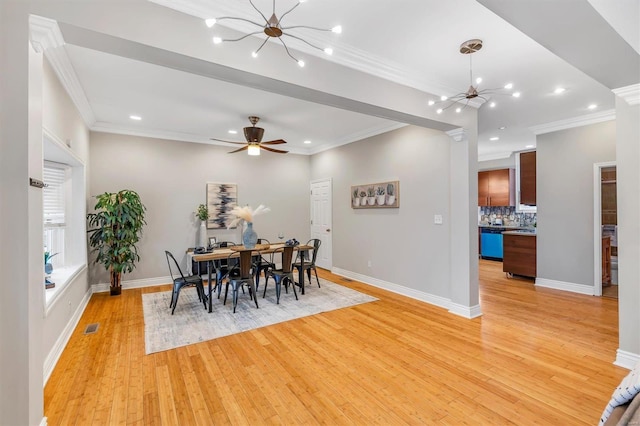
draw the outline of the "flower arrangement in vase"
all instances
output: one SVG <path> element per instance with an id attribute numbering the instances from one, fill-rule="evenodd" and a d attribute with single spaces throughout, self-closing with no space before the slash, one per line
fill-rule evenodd
<path id="1" fill-rule="evenodd" d="M 200 225 L 198 242 L 197 247 L 207 247 L 207 232 L 206 225 L 209 218 L 209 212 L 207 206 L 204 204 L 200 204 L 196 211 L 196 215 L 200 221 Z"/>
<path id="2" fill-rule="evenodd" d="M 242 221 L 246 222 L 247 226 L 246 230 L 243 232 L 242 239 L 244 247 L 248 249 L 254 248 L 257 242 L 257 234 L 253 229 L 253 218 L 258 215 L 269 212 L 270 209 L 261 204 L 253 211 L 249 205 L 242 207 L 236 206 L 230 213 L 237 217 L 229 224 L 228 228 L 234 228 Z"/>

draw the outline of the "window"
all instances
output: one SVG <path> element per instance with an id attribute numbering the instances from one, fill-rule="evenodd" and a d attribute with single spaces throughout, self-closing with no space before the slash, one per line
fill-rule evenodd
<path id="1" fill-rule="evenodd" d="M 67 224 L 67 204 L 70 174 L 68 166 L 63 165 L 51 162 L 45 162 L 43 170 L 43 179 L 46 185 L 43 191 L 44 251 L 49 253 L 54 256 L 51 261 L 54 268 L 59 268 L 65 266 L 65 232 Z"/>

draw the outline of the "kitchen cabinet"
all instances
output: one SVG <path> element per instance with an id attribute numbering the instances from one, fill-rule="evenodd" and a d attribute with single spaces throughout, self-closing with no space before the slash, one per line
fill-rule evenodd
<path id="1" fill-rule="evenodd" d="M 524 152 L 520 153 L 519 163 L 520 199 L 520 204 L 535 206 L 536 204 L 536 151 L 531 151 L 529 152 Z"/>
<path id="2" fill-rule="evenodd" d="M 536 235 L 533 233 L 521 233 L 517 232 L 507 232 L 503 234 L 503 271 L 510 274 L 520 275 L 530 277 L 535 277 L 537 272 L 537 265 L 536 248 L 537 250 Z"/>
<path id="3" fill-rule="evenodd" d="M 611 275 L 611 236 L 606 236 L 602 238 L 602 284 L 604 288 L 612 284 Z"/>
<path id="4" fill-rule="evenodd" d="M 491 170 L 478 172 L 478 206 L 515 206 L 515 173 L 514 169 L 500 169 L 498 170 Z"/>

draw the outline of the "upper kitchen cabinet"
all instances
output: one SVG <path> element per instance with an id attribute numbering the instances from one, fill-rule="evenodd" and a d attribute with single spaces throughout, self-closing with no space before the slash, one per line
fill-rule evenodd
<path id="1" fill-rule="evenodd" d="M 478 172 L 478 206 L 515 206 L 515 173 L 514 169 L 500 169 L 496 170 L 482 171 Z"/>
<path id="2" fill-rule="evenodd" d="M 519 205 L 536 206 L 536 151 L 531 151 L 529 152 L 523 152 L 519 154 Z"/>

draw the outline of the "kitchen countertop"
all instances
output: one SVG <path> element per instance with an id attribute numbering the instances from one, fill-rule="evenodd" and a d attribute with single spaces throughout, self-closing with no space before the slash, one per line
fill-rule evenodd
<path id="1" fill-rule="evenodd" d="M 481 228 L 490 228 L 503 229 L 512 230 L 535 231 L 535 227 L 528 226 L 512 225 L 497 225 L 483 224 L 479 224 L 477 225 Z"/>
<path id="2" fill-rule="evenodd" d="M 527 228 L 525 229 L 520 229 L 516 230 L 506 231 L 501 234 L 505 235 L 513 235 L 532 236 L 536 237 L 536 229 L 534 228 Z"/>

